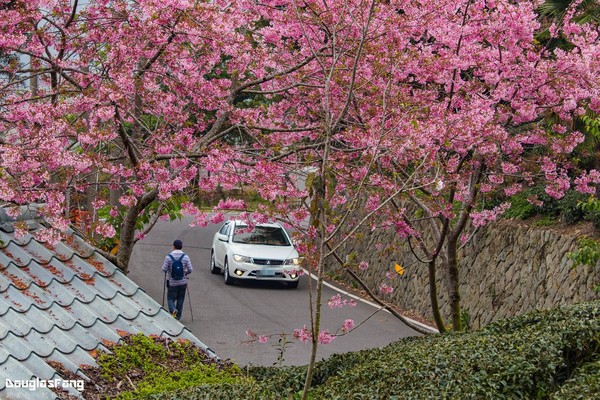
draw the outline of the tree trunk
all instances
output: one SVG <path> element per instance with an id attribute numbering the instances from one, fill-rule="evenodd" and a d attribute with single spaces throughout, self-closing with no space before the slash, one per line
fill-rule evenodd
<path id="1" fill-rule="evenodd" d="M 310 208 L 317 211 L 312 214 L 318 217 L 310 222 L 317 229 L 319 233 L 317 249 L 318 255 L 316 293 L 316 300 L 314 308 L 314 321 L 311 327 L 312 339 L 311 353 L 306 375 L 302 396 L 302 400 L 307 400 L 309 391 L 311 386 L 315 368 L 318 345 L 318 337 L 320 330 L 321 307 L 325 261 L 324 257 L 326 249 L 325 239 L 326 235 L 327 217 L 324 206 L 326 187 L 326 176 L 322 167 L 321 173 L 313 183 L 313 203 Z M 327 155 L 327 145 L 325 152 Z"/>
<path id="2" fill-rule="evenodd" d="M 462 329 L 460 297 L 459 284 L 459 272 L 457 256 L 458 240 L 454 235 L 449 235 L 446 248 L 447 254 L 447 261 L 446 259 L 448 276 L 449 300 L 451 311 L 452 323 L 454 331 L 461 331 Z"/>
<path id="3" fill-rule="evenodd" d="M 135 235 L 135 230 L 137 219 L 140 209 L 138 205 L 128 208 L 121 230 L 119 240 L 119 248 L 117 254 L 117 265 L 126 275 L 128 272 L 128 264 L 133 250 Z"/>
<path id="4" fill-rule="evenodd" d="M 158 192 L 157 188 L 146 194 L 139 199 L 136 205 L 128 209 L 122 225 L 119 240 L 119 248 L 116 259 L 117 261 L 117 265 L 126 275 L 128 272 L 128 266 L 135 242 L 136 225 L 139 214 L 143 210 L 156 199 Z"/>
<path id="5" fill-rule="evenodd" d="M 315 310 L 315 315 L 314 326 L 312 330 L 312 342 L 310 359 L 305 379 L 305 383 L 303 389 L 302 400 L 307 400 L 310 387 L 311 387 L 315 368 L 318 345 L 318 335 L 320 331 L 321 307 L 323 283 L 324 261 L 323 255 L 325 250 L 323 244 L 323 239 L 319 247 L 320 252 L 317 279 L 316 292 L 317 296 Z"/>
<path id="6" fill-rule="evenodd" d="M 428 274 L 430 289 L 429 291 L 433 317 L 436 324 L 437 328 L 440 333 L 446 333 L 446 328 L 443 319 L 440 312 L 438 300 L 436 280 L 436 263 L 435 259 L 428 262 Z"/>

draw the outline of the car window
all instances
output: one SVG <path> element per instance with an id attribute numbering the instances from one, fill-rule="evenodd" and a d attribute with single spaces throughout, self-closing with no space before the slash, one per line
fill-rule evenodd
<path id="1" fill-rule="evenodd" d="M 228 221 L 227 223 L 225 223 L 221 229 L 220 228 L 219 234 L 226 235 L 228 235 L 230 225 Z"/>
<path id="2" fill-rule="evenodd" d="M 280 246 L 289 246 L 290 243 L 283 229 L 279 227 L 261 226 L 257 226 L 250 232 L 247 231 L 247 226 L 243 225 L 236 225 L 233 237 L 233 242 L 239 243 Z"/>

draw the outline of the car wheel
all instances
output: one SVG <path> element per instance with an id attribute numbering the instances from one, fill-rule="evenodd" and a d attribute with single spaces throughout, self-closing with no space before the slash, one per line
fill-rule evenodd
<path id="1" fill-rule="evenodd" d="M 215 252 L 211 251 L 210 268 L 210 272 L 213 274 L 218 274 L 222 271 L 216 265 L 214 253 Z"/>
<path id="2" fill-rule="evenodd" d="M 235 283 L 236 279 L 230 276 L 229 271 L 228 262 L 226 258 L 224 262 L 224 268 L 223 266 L 224 272 L 224 281 L 226 285 L 231 285 Z"/>
<path id="3" fill-rule="evenodd" d="M 295 280 L 297 281 L 291 281 L 286 283 L 287 287 L 293 289 L 297 288 L 299 283 L 299 280 Z"/>

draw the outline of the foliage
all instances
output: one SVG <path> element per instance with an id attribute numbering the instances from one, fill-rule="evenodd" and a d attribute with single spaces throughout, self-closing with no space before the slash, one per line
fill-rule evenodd
<path id="1" fill-rule="evenodd" d="M 136 232 L 143 232 L 147 231 L 148 227 L 152 227 L 157 215 L 161 215 L 171 221 L 182 218 L 182 205 L 190 200 L 184 195 L 177 195 L 169 198 L 160 203 L 156 202 L 152 203 L 138 214 L 135 225 Z M 109 251 L 118 246 L 124 219 L 128 211 L 126 207 L 119 207 L 112 205 L 105 205 L 97 210 L 97 215 L 100 220 L 115 228 L 115 235 L 110 237 L 98 235 L 93 239 L 94 245 L 98 248 Z"/>
<path id="2" fill-rule="evenodd" d="M 590 196 L 586 202 L 579 203 L 579 208 L 585 212 L 586 220 L 591 221 L 596 229 L 600 230 L 600 202 L 597 198 Z"/>
<path id="3" fill-rule="evenodd" d="M 600 139 L 600 120 L 599 116 L 595 116 L 595 119 L 593 116 L 587 115 L 583 115 L 581 118 L 583 123 L 585 124 L 587 133 L 591 134 L 593 136 L 598 139 Z"/>
<path id="4" fill-rule="evenodd" d="M 309 399 L 373 399 L 377 398 L 396 399 L 486 399 L 547 398 L 555 392 L 555 399 L 584 397 L 567 397 L 569 388 L 580 387 L 593 393 L 597 389 L 598 357 L 600 353 L 600 301 L 542 311 L 538 311 L 490 325 L 481 331 L 416 338 L 407 338 L 383 348 L 335 355 L 317 364 Z M 304 367 L 260 367 L 247 370 L 255 380 L 243 386 L 221 385 L 191 389 L 184 394 L 186 399 L 228 398 L 245 399 L 270 399 L 293 398 L 301 388 Z M 160 399 L 174 398 L 165 393 Z"/>
<path id="5" fill-rule="evenodd" d="M 600 358 L 597 357 L 596 360 L 585 364 L 575 370 L 573 376 L 563 384 L 560 389 L 549 397 L 552 400 L 585 400 L 597 398 L 600 391 Z"/>
<path id="6" fill-rule="evenodd" d="M 518 193 L 510 198 L 511 207 L 506 211 L 504 212 L 503 217 L 511 219 L 513 218 L 522 220 L 530 218 L 536 214 L 536 206 L 528 201 L 528 194 L 527 190 L 522 192 Z"/>
<path id="7" fill-rule="evenodd" d="M 168 339 L 155 337 L 148 337 L 141 334 L 125 336 L 123 342 L 119 344 L 108 344 L 109 352 L 99 352 L 97 356 L 99 379 L 95 382 L 96 386 L 113 394 L 115 398 L 125 400 L 150 398 L 159 393 L 176 391 L 185 388 L 203 385 L 230 384 L 250 384 L 251 379 L 244 377 L 241 371 L 236 365 L 211 359 L 208 355 L 187 341 L 172 341 Z M 112 393 L 115 386 L 123 388 Z"/>
<path id="8" fill-rule="evenodd" d="M 600 241 L 584 237 L 578 241 L 578 249 L 568 254 L 569 259 L 573 260 L 573 269 L 582 265 L 593 268 L 597 268 L 598 264 L 600 261 Z M 600 284 L 594 288 L 595 291 L 600 292 Z"/>
<path id="9" fill-rule="evenodd" d="M 111 201 L 120 207 L 115 221 L 98 220 L 95 233 L 110 238 L 118 233 L 119 248 L 114 261 L 125 271 L 142 221 L 151 223 L 168 214 L 164 205 L 172 198 L 198 191 L 228 190 L 246 185 L 270 204 L 257 204 L 256 212 L 243 215 L 258 222 L 280 217 L 299 229 L 300 243 L 317 278 L 311 312 L 312 337 L 319 336 L 324 257 L 335 254 L 343 261 L 343 233 L 372 222 L 353 213 L 364 198 L 369 217 L 382 215 L 401 237 L 425 237 L 397 202 L 412 200 L 423 212 L 423 220 L 440 233 L 439 246 L 422 250 L 427 260 L 434 255 L 450 265 L 438 269 L 447 275 L 453 329 L 461 330 L 457 249 L 471 231 L 496 219 L 505 208 L 505 203 L 492 210 L 480 210 L 479 202 L 487 193 L 503 191 L 513 195 L 541 176 L 550 196 L 561 197 L 570 184 L 568 156 L 584 138 L 574 127 L 574 116 L 588 106 L 592 111 L 599 111 L 600 64 L 589 60 L 600 50 L 595 24 L 579 25 L 566 16 L 555 33 L 574 45 L 562 49 L 548 48 L 534 39 L 540 26 L 535 2 L 454 0 L 396 2 L 365 0 L 299 3 L 279 0 L 99 0 L 87 3 L 46 0 L 19 2 L 20 7 L 0 14 L 0 51 L 32 60 L 14 72 L 19 81 L 38 76 L 39 86 L 25 93 L 14 83 L 1 86 L 0 200 L 20 205 L 35 201 L 44 204 L 40 211 L 57 230 L 66 227 L 64 193 L 96 191 L 92 213 Z M 191 201 L 179 205 L 198 223 L 221 222 L 227 210 L 240 210 L 244 203 L 229 198 L 211 216 Z M 587 187 L 600 181 L 600 174 L 587 174 L 578 186 Z M 315 342 L 311 349 L 311 361 L 317 357 Z M 310 383 L 313 363 L 306 374 Z"/>
<path id="10" fill-rule="evenodd" d="M 573 224 L 588 221 L 593 223 L 596 229 L 600 229 L 600 203 L 595 198 L 572 189 L 566 191 L 564 196 L 560 199 L 553 198 L 545 193 L 543 185 L 536 185 L 513 196 L 509 200 L 512 206 L 502 215 L 505 218 L 527 219 L 536 216 L 540 216 L 545 220 L 544 225 L 551 224 L 555 221 L 559 221 L 568 224 Z M 534 202 L 529 201 L 530 198 L 535 198 Z"/>

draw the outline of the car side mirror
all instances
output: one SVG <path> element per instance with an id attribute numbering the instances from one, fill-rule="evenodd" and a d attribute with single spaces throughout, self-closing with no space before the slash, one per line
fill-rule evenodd
<path id="1" fill-rule="evenodd" d="M 218 240 L 225 242 L 229 241 L 228 240 L 228 236 L 223 234 L 218 234 Z"/>

